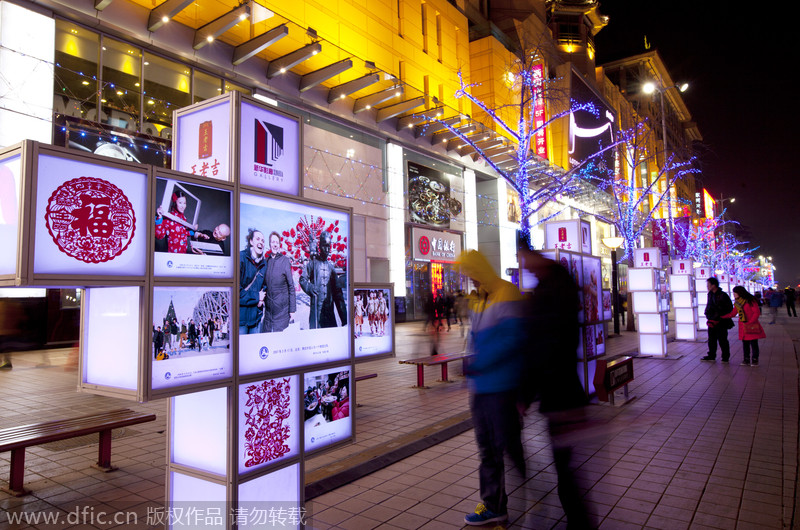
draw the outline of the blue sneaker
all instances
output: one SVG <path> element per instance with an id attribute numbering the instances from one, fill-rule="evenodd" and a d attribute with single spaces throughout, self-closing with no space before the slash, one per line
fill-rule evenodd
<path id="1" fill-rule="evenodd" d="M 497 522 L 502 522 L 508 520 L 508 515 L 495 513 L 487 509 L 483 503 L 479 503 L 476 508 L 475 512 L 465 516 L 465 524 L 474 526 Z"/>

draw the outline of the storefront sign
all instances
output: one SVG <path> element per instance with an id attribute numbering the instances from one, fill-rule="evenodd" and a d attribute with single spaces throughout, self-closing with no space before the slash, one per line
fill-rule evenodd
<path id="1" fill-rule="evenodd" d="M 231 104 L 229 99 L 223 99 L 217 103 L 201 105 L 194 110 L 177 114 L 176 133 L 177 144 L 173 156 L 173 169 L 208 178 L 227 181 L 231 180 L 230 141 Z"/>
<path id="2" fill-rule="evenodd" d="M 462 250 L 460 234 L 424 229 L 416 227 L 412 229 L 413 259 L 423 261 L 455 262 Z"/>
<path id="3" fill-rule="evenodd" d="M 546 160 L 548 155 L 547 151 L 546 134 L 547 131 L 545 125 L 547 119 L 544 98 L 544 66 L 540 64 L 532 66 L 532 74 L 534 91 L 534 124 L 535 128 L 534 139 L 535 153 Z"/>
<path id="4" fill-rule="evenodd" d="M 280 192 L 292 195 L 300 195 L 300 128 L 299 121 L 293 117 L 243 99 L 241 103 L 240 136 L 240 179 L 242 184 L 267 190 Z"/>

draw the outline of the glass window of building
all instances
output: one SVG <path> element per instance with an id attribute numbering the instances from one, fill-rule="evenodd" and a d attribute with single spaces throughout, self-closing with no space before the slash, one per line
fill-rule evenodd
<path id="1" fill-rule="evenodd" d="M 103 58 L 102 80 L 103 84 L 101 101 L 102 107 L 101 122 L 117 127 L 134 131 L 139 130 L 139 123 L 141 100 L 141 81 L 142 55 L 141 50 L 129 44 L 104 37 L 102 50 Z"/>
<path id="2" fill-rule="evenodd" d="M 252 95 L 252 92 L 250 88 L 240 85 L 231 82 L 226 80 L 224 84 L 224 93 L 227 93 L 233 90 L 236 90 L 245 95 Z"/>
<path id="3" fill-rule="evenodd" d="M 195 70 L 193 80 L 192 103 L 196 103 L 220 95 L 222 90 L 222 79 L 199 71 Z"/>
<path id="4" fill-rule="evenodd" d="M 172 111 L 191 104 L 191 71 L 189 67 L 173 61 L 147 53 L 145 52 L 143 66 L 143 87 L 144 103 L 142 111 L 143 117 L 142 132 L 154 136 L 160 136 L 164 128 L 172 126 Z"/>
<path id="5" fill-rule="evenodd" d="M 69 22 L 57 19 L 56 24 L 54 83 L 54 111 L 57 115 L 96 120 L 99 44 L 99 35 Z"/>

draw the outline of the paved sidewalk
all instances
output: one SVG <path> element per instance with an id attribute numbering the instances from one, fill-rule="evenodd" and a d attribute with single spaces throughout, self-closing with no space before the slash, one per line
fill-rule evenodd
<path id="1" fill-rule="evenodd" d="M 760 367 L 740 367 L 741 343 L 733 340 L 733 363 L 699 363 L 705 344 L 670 342 L 669 352 L 678 360 L 636 359 L 631 394 L 637 398 L 623 406 L 596 405 L 589 408 L 595 420 L 578 444 L 579 470 L 600 528 L 785 528 L 792 523 L 796 492 L 798 421 L 798 369 L 791 337 L 800 338 L 800 328 L 783 315 L 777 326 L 765 326 L 770 337 L 763 341 Z M 158 414 L 158 421 L 128 429 L 114 442 L 113 461 L 121 470 L 107 475 L 89 467 L 96 455 L 96 444 L 28 449 L 26 484 L 35 494 L 17 499 L 0 492 L 0 509 L 14 511 L 71 510 L 76 506 L 137 511 L 144 522 L 147 512 L 164 504 L 166 401 L 143 404 L 74 392 L 77 380 L 71 351 L 15 354 L 13 371 L 0 371 L 0 428 L 125 406 Z M 357 530 L 373 528 L 461 528 L 464 514 L 473 510 L 478 499 L 477 451 L 471 429 L 307 502 L 310 515 L 308 528 Z M 416 367 L 397 363 L 400 358 L 427 355 L 429 346 L 419 324 L 398 325 L 397 357 L 358 365 L 356 374 L 377 373 L 379 377 L 357 383 L 356 443 L 307 460 L 307 475 L 318 477 L 365 453 L 375 457 L 396 447 L 400 440 L 429 439 L 439 426 L 467 413 L 467 392 L 458 363 L 451 364 L 452 383 L 437 382 L 439 367 L 427 368 L 428 389 L 414 389 Z M 555 475 L 544 419 L 531 411 L 524 433 L 530 478 L 523 483 L 517 478 L 511 496 L 511 528 L 556 528 L 565 526 L 555 490 Z M 636 349 L 635 334 L 625 334 L 606 343 L 610 353 Z M 456 326 L 445 337 L 442 351 L 459 351 L 464 343 Z M 0 455 L 0 480 L 5 481 L 9 472 L 8 452 Z M 112 528 L 114 524 L 84 524 L 73 528 Z M 12 528 L 69 528 L 42 524 Z M 0 511 L 0 529 L 10 527 Z"/>

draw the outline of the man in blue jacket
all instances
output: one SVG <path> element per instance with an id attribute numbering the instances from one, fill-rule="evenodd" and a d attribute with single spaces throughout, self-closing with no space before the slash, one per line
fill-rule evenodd
<path id="1" fill-rule="evenodd" d="M 482 296 L 473 310 L 471 336 L 474 355 L 466 370 L 470 391 L 470 405 L 480 458 L 479 477 L 481 502 L 473 513 L 467 514 L 464 521 L 469 525 L 480 525 L 508 520 L 504 472 L 504 453 L 508 453 L 518 470 L 525 476 L 525 466 L 521 438 L 521 425 L 517 406 L 520 381 L 524 366 L 523 348 L 525 336 L 524 303 L 522 295 L 514 285 L 498 276 L 486 258 L 479 251 L 472 250 L 462 253 L 458 260 L 462 273 L 470 277 Z"/>

